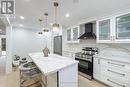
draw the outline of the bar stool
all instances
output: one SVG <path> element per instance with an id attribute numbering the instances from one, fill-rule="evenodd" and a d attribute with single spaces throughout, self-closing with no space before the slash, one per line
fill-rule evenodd
<path id="1" fill-rule="evenodd" d="M 21 81 L 20 80 L 21 83 L 21 87 L 41 87 L 41 83 L 40 85 L 41 79 L 41 72 L 40 71 L 33 62 L 30 62 L 20 65 L 19 70 L 20 68 L 20 73 L 21 79 L 20 77 Z"/>

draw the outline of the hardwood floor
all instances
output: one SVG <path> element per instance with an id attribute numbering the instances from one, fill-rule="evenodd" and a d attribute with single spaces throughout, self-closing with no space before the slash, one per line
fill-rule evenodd
<path id="1" fill-rule="evenodd" d="M 94 80 L 91 81 L 79 75 L 79 86 L 77 87 L 109 87 L 105 85 L 98 82 Z"/>
<path id="2" fill-rule="evenodd" d="M 0 76 L 0 87 L 20 87 L 20 80 L 19 71 L 14 71 L 16 72 L 13 72 L 9 74 L 4 76 Z M 94 80 L 91 81 L 81 76 L 79 76 L 79 86 L 77 87 L 108 87 Z"/>
<path id="3" fill-rule="evenodd" d="M 0 87 L 20 87 L 20 80 L 19 71 L 15 71 L 17 72 L 13 72 L 7 75 L 1 76 L 0 77 Z"/>

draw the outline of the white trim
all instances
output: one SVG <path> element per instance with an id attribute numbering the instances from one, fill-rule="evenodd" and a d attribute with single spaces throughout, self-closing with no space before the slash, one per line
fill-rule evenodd
<path id="1" fill-rule="evenodd" d="M 12 72 L 12 26 L 10 25 L 11 26 L 7 26 L 6 29 L 6 73 L 8 73 Z"/>

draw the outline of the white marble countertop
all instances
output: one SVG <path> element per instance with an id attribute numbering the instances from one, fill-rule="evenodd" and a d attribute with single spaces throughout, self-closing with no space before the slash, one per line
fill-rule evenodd
<path id="1" fill-rule="evenodd" d="M 114 54 L 110 54 L 100 53 L 102 54 L 98 54 L 93 57 L 97 58 L 95 57 L 99 58 L 111 60 L 120 62 L 129 63 L 130 63 L 130 55 L 120 55 L 122 54 L 118 55 L 117 55 L 113 53 Z"/>
<path id="2" fill-rule="evenodd" d="M 78 64 L 78 61 L 65 57 L 53 54 L 50 54 L 49 57 L 44 57 L 44 54 L 41 52 L 37 52 L 39 53 L 30 53 L 29 55 L 33 61 L 41 71 L 43 73 L 44 73 L 45 76 L 55 73 L 58 71 L 68 67 L 74 64 Z"/>

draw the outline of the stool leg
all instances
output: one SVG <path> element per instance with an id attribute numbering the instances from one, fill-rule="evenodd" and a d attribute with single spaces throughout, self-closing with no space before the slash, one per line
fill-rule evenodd
<path id="1" fill-rule="evenodd" d="M 41 80 L 42 86 L 47 87 L 47 76 L 45 76 L 45 84 L 41 78 Z"/>

